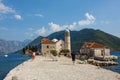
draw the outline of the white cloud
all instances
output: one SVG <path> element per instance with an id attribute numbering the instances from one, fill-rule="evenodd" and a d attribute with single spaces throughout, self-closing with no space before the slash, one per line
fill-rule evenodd
<path id="1" fill-rule="evenodd" d="M 54 31 L 59 31 L 64 29 L 65 28 L 57 24 L 55 24 L 52 22 L 51 22 L 47 24 L 51 25 L 50 26 L 53 32 Z"/>
<path id="2" fill-rule="evenodd" d="M 76 22 L 71 23 L 73 24 L 67 25 L 67 29 L 68 28 L 72 30 L 76 28 L 77 24 Z"/>
<path id="3" fill-rule="evenodd" d="M 31 32 L 25 32 L 25 36 L 26 35 L 30 38 L 36 37 L 35 36 L 34 31 L 33 33 Z"/>
<path id="4" fill-rule="evenodd" d="M 88 20 L 93 21 L 95 20 L 94 16 L 88 13 L 85 14 Z"/>
<path id="5" fill-rule="evenodd" d="M 45 17 L 41 14 L 35 14 L 35 16 L 41 17 Z"/>
<path id="6" fill-rule="evenodd" d="M 59 24 L 56 24 L 52 22 L 49 22 L 51 23 L 47 23 L 49 24 L 51 29 L 53 32 L 58 31 L 59 31 L 63 30 L 67 28 L 71 29 L 71 30 L 75 28 L 77 24 L 76 22 L 71 23 L 73 24 L 68 25 L 64 25 L 60 26 Z"/>
<path id="7" fill-rule="evenodd" d="M 30 37 L 34 37 L 34 33 L 33 35 L 31 32 Z"/>
<path id="8" fill-rule="evenodd" d="M 2 4 L 2 0 L 0 0 L 0 11 L 1 15 L 4 16 L 6 14 L 10 14 L 14 15 L 14 18 L 18 20 L 21 20 L 22 19 L 21 15 L 18 15 L 14 9 L 8 6 L 6 6 L 3 2 Z M 0 16 L 0 20 L 3 20 L 5 18 L 3 17 L 1 19 L 1 16 Z"/>
<path id="9" fill-rule="evenodd" d="M 34 38 L 38 36 L 46 36 L 46 35 L 49 31 L 44 28 L 46 27 L 42 27 L 42 28 L 36 30 L 32 28 L 27 29 L 30 31 L 24 33 L 26 34 L 26 35 L 32 38 Z"/>
<path id="10" fill-rule="evenodd" d="M 76 22 L 71 23 L 73 24 L 67 25 L 63 25 L 61 26 L 52 22 L 51 22 L 47 24 L 51 27 L 47 28 L 43 27 L 39 29 L 36 31 L 35 30 L 35 35 L 33 32 L 34 35 L 39 36 L 46 36 L 54 32 L 64 30 L 67 28 L 71 29 L 71 30 L 75 29 L 75 28 L 77 24 Z"/>
<path id="11" fill-rule="evenodd" d="M 84 26 L 89 25 L 93 23 L 94 23 L 95 19 L 96 18 L 92 15 L 88 13 L 86 13 L 85 16 L 86 16 L 86 20 L 81 20 L 77 23 L 81 26 Z"/>
<path id="12" fill-rule="evenodd" d="M 7 31 L 8 31 L 8 28 L 4 27 L 0 27 L 0 30 Z"/>
<path id="13" fill-rule="evenodd" d="M 49 22 L 48 24 L 50 27 L 49 28 L 41 27 L 40 29 L 37 30 L 33 30 L 33 28 L 29 28 L 29 30 L 31 30 L 32 32 L 29 33 L 29 34 L 31 37 L 37 37 L 37 36 L 46 36 L 54 32 L 58 31 L 65 30 L 66 28 L 69 28 L 70 30 L 76 30 L 78 28 L 79 25 L 80 27 L 84 25 L 85 26 L 85 25 L 90 25 L 91 24 L 94 23 L 95 20 L 95 17 L 94 16 L 88 13 L 87 13 L 85 15 L 87 19 L 86 20 L 80 20 L 80 21 L 77 21 L 70 24 L 68 24 L 67 25 L 65 24 L 65 25 L 60 25 L 60 24 L 57 24 L 53 22 Z M 33 30 L 33 31 L 32 30 Z M 27 34 L 28 34 L 28 33 Z"/>
<path id="14" fill-rule="evenodd" d="M 32 27 L 27 30 L 33 31 L 34 29 Z"/>
<path id="15" fill-rule="evenodd" d="M 82 20 L 78 22 L 80 26 L 85 26 L 90 24 L 91 22 L 88 20 Z"/>
<path id="16" fill-rule="evenodd" d="M 16 13 L 15 10 L 10 7 L 6 6 L 1 2 L 3 1 L 0 1 L 0 13 Z"/>
<path id="17" fill-rule="evenodd" d="M 62 26 L 58 24 L 56 24 L 52 22 L 48 23 L 50 27 L 52 32 L 63 30 L 67 28 L 71 29 L 72 30 L 76 29 L 78 25 L 79 26 L 84 26 L 89 25 L 93 23 L 94 23 L 95 19 L 96 18 L 92 15 L 88 13 L 86 13 L 85 16 L 86 16 L 86 20 L 81 20 L 77 22 L 73 22 L 72 24 L 66 25 L 62 25 Z"/>
<path id="18" fill-rule="evenodd" d="M 21 20 L 22 19 L 21 15 L 14 15 L 14 16 L 17 20 Z"/>
<path id="19" fill-rule="evenodd" d="M 44 27 L 43 27 L 39 29 L 35 32 L 39 37 L 40 35 L 43 36 L 46 34 L 46 31 Z"/>

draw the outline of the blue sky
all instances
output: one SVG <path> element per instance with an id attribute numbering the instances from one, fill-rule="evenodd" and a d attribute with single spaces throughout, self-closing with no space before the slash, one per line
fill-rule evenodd
<path id="1" fill-rule="evenodd" d="M 46 36 L 54 32 L 66 29 L 67 28 L 71 29 L 72 30 L 76 30 L 78 31 L 84 28 L 90 28 L 103 30 L 103 31 L 114 35 L 118 37 L 120 37 L 120 0 L 0 0 L 0 39 L 13 40 L 19 40 L 21 41 L 27 39 L 34 39 L 39 36 Z"/>

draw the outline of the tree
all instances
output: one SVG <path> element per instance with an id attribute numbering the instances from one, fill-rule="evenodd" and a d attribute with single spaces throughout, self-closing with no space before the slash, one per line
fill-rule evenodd
<path id="1" fill-rule="evenodd" d="M 62 53 L 64 53 L 65 56 L 71 51 L 67 49 L 63 49 L 59 52 Z"/>
<path id="2" fill-rule="evenodd" d="M 31 50 L 34 52 L 36 52 L 38 50 L 36 46 L 32 46 L 28 49 Z"/>
<path id="3" fill-rule="evenodd" d="M 22 52 L 23 50 L 23 54 L 25 54 L 25 48 L 23 48 Z"/>
<path id="4" fill-rule="evenodd" d="M 57 51 L 55 50 L 51 50 L 50 52 L 53 56 L 57 56 Z"/>

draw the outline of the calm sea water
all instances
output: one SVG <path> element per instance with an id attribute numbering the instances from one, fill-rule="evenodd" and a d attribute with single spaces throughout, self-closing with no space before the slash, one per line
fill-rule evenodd
<path id="1" fill-rule="evenodd" d="M 108 66 L 103 68 L 108 69 L 118 73 L 120 73 L 120 52 L 111 52 L 111 56 L 112 55 L 118 56 L 118 60 L 115 61 L 119 63 L 119 64 L 115 66 Z"/>
<path id="2" fill-rule="evenodd" d="M 30 55 L 25 55 L 17 53 L 12 53 L 14 54 L 8 54 L 8 57 L 4 57 L 4 55 L 0 55 L 0 80 L 3 80 L 9 71 L 18 65 L 27 60 L 30 59 Z"/>

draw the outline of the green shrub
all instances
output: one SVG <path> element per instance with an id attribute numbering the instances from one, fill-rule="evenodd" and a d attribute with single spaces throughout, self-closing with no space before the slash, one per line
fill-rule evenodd
<path id="1" fill-rule="evenodd" d="M 50 52 L 53 56 L 57 56 L 57 51 L 55 50 L 51 50 Z"/>

